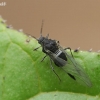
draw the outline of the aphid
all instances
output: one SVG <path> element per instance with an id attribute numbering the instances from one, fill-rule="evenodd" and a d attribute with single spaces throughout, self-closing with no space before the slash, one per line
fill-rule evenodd
<path id="1" fill-rule="evenodd" d="M 33 36 L 38 42 L 41 46 L 34 49 L 35 50 L 40 49 L 38 48 L 42 47 L 42 51 L 46 54 L 41 61 L 43 61 L 48 55 L 50 59 L 50 65 L 54 73 L 56 74 L 60 81 L 61 81 L 60 77 L 58 75 L 55 71 L 53 66 L 52 65 L 53 61 L 54 63 L 54 64 L 65 71 L 65 73 L 67 73 L 72 79 L 81 83 L 82 84 L 89 86 L 89 87 L 92 86 L 91 82 L 88 76 L 85 72 L 83 68 L 82 69 L 81 65 L 76 62 L 71 51 L 71 48 L 69 47 L 64 49 L 59 45 L 59 41 L 54 40 L 50 39 L 48 39 L 49 34 L 45 37 L 42 36 L 43 20 L 42 22 L 40 34 L 41 35 L 39 39 L 38 39 Z M 70 51 L 70 53 L 65 51 L 66 50 L 69 49 Z"/>

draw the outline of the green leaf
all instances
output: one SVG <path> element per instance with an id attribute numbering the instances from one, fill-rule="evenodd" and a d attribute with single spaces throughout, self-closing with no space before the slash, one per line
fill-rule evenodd
<path id="1" fill-rule="evenodd" d="M 49 58 L 46 58 L 42 63 L 41 60 L 45 54 L 42 52 L 41 47 L 38 51 L 33 51 L 33 49 L 39 46 L 38 42 L 34 39 L 31 36 L 30 38 L 26 35 L 23 33 L 13 29 L 7 28 L 6 29 L 6 24 L 2 23 L 2 19 L 0 19 L 0 100 L 25 100 L 31 98 L 35 98 L 33 99 L 35 100 L 41 100 L 42 97 L 45 97 L 43 100 L 54 100 L 52 99 L 57 98 L 57 100 L 66 100 L 67 97 L 69 99 L 67 100 L 71 100 L 70 98 L 78 97 L 77 98 L 77 100 L 79 100 L 79 98 L 92 98 L 93 100 L 97 100 L 96 94 L 97 95 L 99 96 L 100 90 L 100 55 L 99 53 L 83 51 L 76 52 L 72 52 L 76 60 L 83 65 L 92 82 L 93 86 L 91 87 L 86 87 L 80 84 L 73 80 L 62 70 L 58 67 L 53 64 L 55 70 L 61 79 L 61 83 L 58 79 L 56 75 L 55 75 L 50 67 L 50 63 Z M 57 96 L 53 98 L 54 97 L 51 96 L 55 94 L 57 94 Z M 32 99 L 30 99 L 30 100 L 34 100 Z M 30 40 L 29 42 L 27 41 Z M 49 98 L 47 99 L 46 99 L 45 98 Z"/>
<path id="2" fill-rule="evenodd" d="M 100 97 L 96 96 L 91 96 L 77 93 L 65 92 L 43 92 L 45 93 L 41 93 L 27 100 L 100 100 Z"/>

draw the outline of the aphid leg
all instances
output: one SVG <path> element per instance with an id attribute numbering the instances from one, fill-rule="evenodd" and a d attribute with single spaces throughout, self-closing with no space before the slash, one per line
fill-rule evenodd
<path id="1" fill-rule="evenodd" d="M 52 65 L 52 59 L 50 59 L 50 66 L 55 74 L 58 78 L 61 83 L 61 80 L 57 73 L 55 71 Z"/>
<path id="2" fill-rule="evenodd" d="M 73 58 L 74 58 L 70 47 L 65 48 L 63 49 L 65 50 L 69 49 Z"/>
<path id="3" fill-rule="evenodd" d="M 41 47 L 40 45 L 39 47 L 38 47 L 32 50 L 35 51 Z"/>
<path id="4" fill-rule="evenodd" d="M 44 59 L 48 56 L 46 55 L 42 58 L 41 62 L 45 60 Z"/>
<path id="5" fill-rule="evenodd" d="M 38 39 L 34 36 L 32 36 L 32 37 L 38 41 Z"/>

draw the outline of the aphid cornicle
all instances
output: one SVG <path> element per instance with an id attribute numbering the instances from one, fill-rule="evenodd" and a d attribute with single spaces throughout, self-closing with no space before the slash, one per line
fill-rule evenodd
<path id="1" fill-rule="evenodd" d="M 43 22 L 42 20 L 41 32 L 40 33 L 41 35 L 39 39 L 38 39 L 34 37 L 38 42 L 41 46 L 34 49 L 35 50 L 40 49 L 38 48 L 42 47 L 42 51 L 46 54 L 41 61 L 43 61 L 48 55 L 50 59 L 50 66 L 55 74 L 56 74 L 60 81 L 61 81 L 60 77 L 58 75 L 55 71 L 53 66 L 52 65 L 53 61 L 54 63 L 54 64 L 65 71 L 65 73 L 67 73 L 70 77 L 76 81 L 80 82 L 81 83 L 90 87 L 91 86 L 92 86 L 91 82 L 88 76 L 85 72 L 83 68 L 82 69 L 81 65 L 76 62 L 71 51 L 71 48 L 69 47 L 64 49 L 59 45 L 59 41 L 54 40 L 50 39 L 48 39 L 49 34 L 45 37 L 42 36 L 42 32 Z M 64 51 L 66 50 L 69 49 L 70 51 L 70 55 L 69 52 Z"/>

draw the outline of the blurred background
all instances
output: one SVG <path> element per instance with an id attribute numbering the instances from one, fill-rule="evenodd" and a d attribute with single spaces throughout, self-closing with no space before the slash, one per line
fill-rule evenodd
<path id="1" fill-rule="evenodd" d="M 68 46 L 72 48 L 73 49 L 80 47 L 81 50 L 88 50 L 92 48 L 94 52 L 100 50 L 100 45 L 99 47 L 100 39 L 100 0 L 0 0 L 0 15 L 6 20 L 8 25 L 12 25 L 16 30 L 21 29 L 23 29 L 23 32 L 33 35 L 36 37 L 39 37 L 40 35 L 40 31 L 42 20 L 44 20 L 43 33 L 44 36 L 49 33 L 51 39 L 59 40 L 61 45 L 61 46 L 68 47 Z M 5 1 L 6 5 L 1 5 L 2 1 L 4 3 Z"/>

